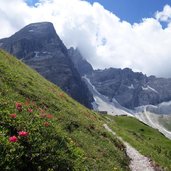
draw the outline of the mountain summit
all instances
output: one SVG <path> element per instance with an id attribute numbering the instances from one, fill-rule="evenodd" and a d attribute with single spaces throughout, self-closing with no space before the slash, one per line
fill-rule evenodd
<path id="1" fill-rule="evenodd" d="M 36 23 L 30 24 L 25 27 L 10 37 L 0 40 L 0 47 L 6 50 L 10 53 L 16 56 L 30 66 L 36 70 L 47 79 L 61 87 L 61 88 L 75 99 L 87 107 L 91 108 L 91 102 L 94 100 L 86 85 L 82 80 L 79 74 L 75 68 L 69 56 L 67 49 L 57 34 L 52 23 L 48 22 L 42 22 L 40 23 Z"/>
<path id="2" fill-rule="evenodd" d="M 56 43 L 60 45 L 60 49 L 61 48 L 65 49 L 63 44 L 62 42 L 56 33 L 52 23 L 48 22 L 45 22 L 41 23 L 36 23 L 30 24 L 25 27 L 13 35 L 9 38 L 8 38 L 1 40 L 2 47 L 18 57 L 20 59 L 27 60 L 28 58 L 32 58 L 34 57 L 36 52 L 44 50 L 48 50 L 48 45 L 49 43 L 52 47 L 52 44 L 54 44 L 54 47 Z"/>

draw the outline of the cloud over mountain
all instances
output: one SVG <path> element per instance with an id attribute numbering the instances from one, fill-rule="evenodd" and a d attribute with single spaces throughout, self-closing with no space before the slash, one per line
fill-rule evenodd
<path id="1" fill-rule="evenodd" d="M 149 75 L 151 74 L 159 76 L 171 77 L 171 72 L 170 68 L 171 64 L 171 47 L 170 49 L 171 41 L 171 7 L 167 4 L 163 9 L 163 11 L 159 11 L 150 18 L 145 18 L 139 23 L 135 23 L 132 25 L 126 21 L 122 21 L 115 14 L 108 11 L 101 5 L 98 3 L 91 4 L 86 1 L 76 0 L 40 0 L 34 7 L 28 6 L 24 0 L 2 0 L 0 3 L 0 22 L 2 26 L 0 34 L 1 38 L 12 34 L 27 24 L 40 21 L 49 21 L 53 22 L 57 32 L 67 47 L 73 46 L 79 48 L 83 56 L 96 68 L 115 67 L 120 68 L 129 67 L 136 71 L 140 71 Z M 166 27 L 163 29 L 161 22 L 166 22 Z"/>

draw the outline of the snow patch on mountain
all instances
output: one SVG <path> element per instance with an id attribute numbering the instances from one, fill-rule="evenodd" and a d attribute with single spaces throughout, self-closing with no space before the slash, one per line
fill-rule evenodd
<path id="1" fill-rule="evenodd" d="M 113 115 L 124 115 L 133 116 L 131 110 L 129 110 L 121 106 L 116 100 L 116 99 L 113 98 L 111 102 L 109 99 L 109 98 L 99 93 L 96 89 L 92 84 L 90 81 L 90 80 L 86 75 L 82 77 L 85 81 L 87 85 L 92 93 L 95 101 L 92 104 L 94 110 L 99 111 L 106 111 L 108 114 Z"/>
<path id="2" fill-rule="evenodd" d="M 37 51 L 34 51 L 35 54 L 35 58 L 40 57 L 37 55 L 41 52 Z"/>
<path id="3" fill-rule="evenodd" d="M 148 87 L 143 87 L 142 85 L 142 90 L 147 91 L 152 91 L 158 94 L 158 91 L 148 85 L 146 86 Z"/>
<path id="4" fill-rule="evenodd" d="M 132 84 L 129 86 L 127 87 L 130 89 L 135 89 L 134 85 Z"/>
<path id="5" fill-rule="evenodd" d="M 149 106 L 150 105 L 145 105 L 147 106 L 143 106 L 136 108 L 136 112 L 134 116 L 141 121 L 146 124 L 154 128 L 159 130 L 162 133 L 168 138 L 171 139 L 171 132 L 166 129 L 159 121 L 159 117 L 162 116 L 154 113 L 151 113 L 151 112 L 147 110 Z"/>

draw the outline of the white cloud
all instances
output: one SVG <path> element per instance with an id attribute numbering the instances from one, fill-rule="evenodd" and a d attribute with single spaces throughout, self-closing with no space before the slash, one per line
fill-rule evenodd
<path id="1" fill-rule="evenodd" d="M 156 12 L 156 18 L 160 21 L 166 22 L 170 22 L 171 20 L 171 7 L 169 5 L 165 5 L 164 9 L 162 9 L 164 10 L 160 12 Z"/>
<path id="2" fill-rule="evenodd" d="M 0 0 L 0 22 L 3 27 L 1 28 L 0 37 L 8 36 L 24 26 L 25 25 L 33 22 L 48 21 L 53 22 L 57 32 L 67 47 L 73 46 L 78 47 L 85 58 L 96 68 L 115 67 L 120 68 L 129 67 L 136 71 L 140 71 L 149 75 L 152 74 L 159 76 L 171 77 L 171 72 L 170 68 L 171 64 L 171 26 L 170 22 L 171 14 L 171 7 L 167 4 L 161 12 L 157 12 L 155 18 L 149 18 L 143 19 L 141 23 L 136 23 L 132 25 L 126 21 L 122 21 L 114 14 L 104 9 L 103 6 L 98 3 L 91 4 L 86 1 L 76 0 L 41 0 L 37 7 L 30 7 L 22 0 Z M 160 21 L 167 21 L 168 25 L 167 27 L 163 29 Z"/>

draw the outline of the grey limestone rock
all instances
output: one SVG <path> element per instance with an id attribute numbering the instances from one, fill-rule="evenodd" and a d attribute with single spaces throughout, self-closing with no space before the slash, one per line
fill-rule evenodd
<path id="1" fill-rule="evenodd" d="M 69 53 L 69 55 L 71 59 L 74 64 L 74 65 L 80 74 L 82 76 L 83 76 L 87 74 L 91 74 L 93 71 L 93 67 L 86 61 L 88 60 L 85 60 L 78 49 L 74 49 L 72 46 L 68 51 Z"/>
<path id="2" fill-rule="evenodd" d="M 0 40 L 0 48 L 2 48 L 14 55 L 39 72 L 43 76 L 50 81 L 54 83 L 60 87 L 75 99 L 87 107 L 91 108 L 91 102 L 94 100 L 86 85 L 82 80 L 78 72 L 74 66 L 69 56 L 67 49 L 57 34 L 52 23 L 48 22 L 42 22 L 40 23 L 36 23 L 30 24 L 25 27 L 10 37 Z"/>
<path id="3" fill-rule="evenodd" d="M 95 70 L 92 74 L 88 75 L 92 83 L 100 93 L 106 96 L 111 100 L 114 98 L 123 106 L 130 109 L 134 109 L 136 107 L 150 104 L 155 105 L 165 101 L 170 101 L 171 99 L 171 79 L 161 78 L 157 78 L 154 76 L 147 77 L 147 76 L 141 73 L 137 72 L 133 72 L 131 69 L 127 68 L 123 69 L 109 68 L 110 69 L 100 70 Z"/>

